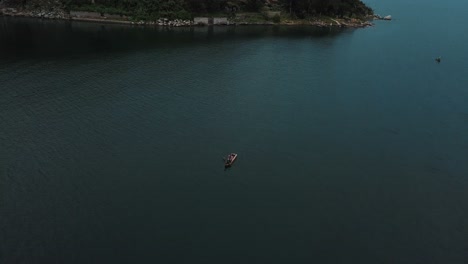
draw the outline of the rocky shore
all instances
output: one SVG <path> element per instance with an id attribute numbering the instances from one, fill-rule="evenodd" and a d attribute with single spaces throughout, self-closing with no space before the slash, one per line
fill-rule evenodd
<path id="1" fill-rule="evenodd" d="M 166 18 L 161 18 L 155 21 L 131 21 L 128 17 L 108 14 L 102 14 L 94 12 L 86 12 L 72 11 L 68 13 L 60 9 L 44 10 L 21 10 L 14 8 L 0 8 L 0 15 L 7 16 L 30 17 L 46 19 L 54 19 L 99 22 L 149 26 L 172 27 L 186 27 L 204 25 L 306 25 L 325 28 L 337 27 L 342 28 L 361 28 L 373 26 L 372 20 L 391 20 L 391 17 L 370 16 L 365 20 L 350 18 L 319 18 L 308 20 L 284 20 L 278 23 L 267 21 L 256 22 L 234 21 L 229 21 L 225 18 L 220 18 L 223 22 L 218 24 L 215 17 L 215 24 L 212 19 L 204 18 L 195 18 L 195 20 L 184 20 L 180 19 L 170 20 Z M 202 23 L 198 21 L 207 21 Z"/>
<path id="2" fill-rule="evenodd" d="M 70 15 L 66 13 L 62 10 L 31 10 L 33 11 L 25 10 L 19 10 L 15 8 L 4 8 L 0 9 L 0 15 L 7 16 L 31 17 L 37 18 L 54 19 L 70 19 Z"/>
<path id="3" fill-rule="evenodd" d="M 383 16 L 383 17 L 379 15 L 375 14 L 374 16 L 373 14 L 373 19 L 376 20 L 392 20 L 392 16 L 391 15 Z"/>
<path id="4" fill-rule="evenodd" d="M 74 20 L 79 21 L 101 22 L 116 23 L 138 25 L 147 25 L 160 26 L 171 27 L 192 26 L 193 22 L 189 20 L 183 20 L 179 19 L 171 20 L 163 18 L 155 21 L 132 21 L 125 17 L 120 17 L 112 15 L 105 16 L 106 14 L 102 15 L 98 13 L 88 12 L 73 12 L 67 13 L 62 10 L 19 10 L 15 8 L 2 8 L 0 11 L 0 16 L 25 17 L 48 19 Z M 82 15 L 82 13 L 87 13 L 87 15 Z"/>
<path id="5" fill-rule="evenodd" d="M 341 28 L 362 28 L 369 27 L 374 25 L 371 21 L 371 19 L 367 20 L 351 19 L 337 19 L 328 18 L 326 19 L 319 19 L 303 21 L 286 21 L 282 24 L 289 25 L 309 25 L 324 28 L 330 28 L 334 27 Z"/>

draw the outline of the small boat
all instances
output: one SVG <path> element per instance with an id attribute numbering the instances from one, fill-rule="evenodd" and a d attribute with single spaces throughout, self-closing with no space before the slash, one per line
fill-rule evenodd
<path id="1" fill-rule="evenodd" d="M 238 155 L 236 153 L 233 153 L 229 154 L 225 160 L 225 168 L 231 167 L 231 166 L 235 161 L 236 160 Z"/>

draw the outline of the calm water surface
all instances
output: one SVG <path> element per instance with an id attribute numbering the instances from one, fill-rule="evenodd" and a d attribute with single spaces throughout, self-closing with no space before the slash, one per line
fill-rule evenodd
<path id="1" fill-rule="evenodd" d="M 466 25 L 468 4 L 461 0 L 439 1 L 383 1 L 369 0 L 369 4 L 381 15 L 393 14 L 392 22 L 377 21 L 374 28 L 338 31 L 295 27 L 235 27 L 158 30 L 111 25 L 0 18 L 0 263 L 468 263 L 468 59 Z M 239 160 L 231 170 L 224 171 L 221 157 L 232 151 L 239 153 Z M 442 56 L 442 64 L 433 62 L 436 56 Z"/>

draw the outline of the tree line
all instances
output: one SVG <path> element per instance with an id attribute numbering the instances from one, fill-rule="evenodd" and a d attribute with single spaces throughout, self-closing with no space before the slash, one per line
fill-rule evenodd
<path id="1" fill-rule="evenodd" d="M 359 0 L 59 0 L 65 9 L 73 10 L 94 11 L 104 13 L 109 13 L 127 15 L 144 19 L 152 19 L 164 17 L 169 18 L 182 18 L 187 19 L 197 15 L 223 14 L 233 16 L 237 13 L 242 12 L 260 12 L 264 10 L 280 11 L 294 18 L 305 18 L 313 16 L 360 17 L 371 14 L 372 10 Z M 51 2 L 47 0 L 2 0 L 5 1 L 21 3 L 21 5 L 40 6 L 42 2 Z"/>

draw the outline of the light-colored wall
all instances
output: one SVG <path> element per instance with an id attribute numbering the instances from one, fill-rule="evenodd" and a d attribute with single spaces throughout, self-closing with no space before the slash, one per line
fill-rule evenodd
<path id="1" fill-rule="evenodd" d="M 225 17 L 217 17 L 213 18 L 213 24 L 216 25 L 227 25 L 228 23 L 228 19 Z"/>
<path id="2" fill-rule="evenodd" d="M 194 20 L 194 24 L 197 25 L 199 24 L 208 25 L 209 21 L 208 23 L 209 19 L 206 17 L 195 17 Z"/>

